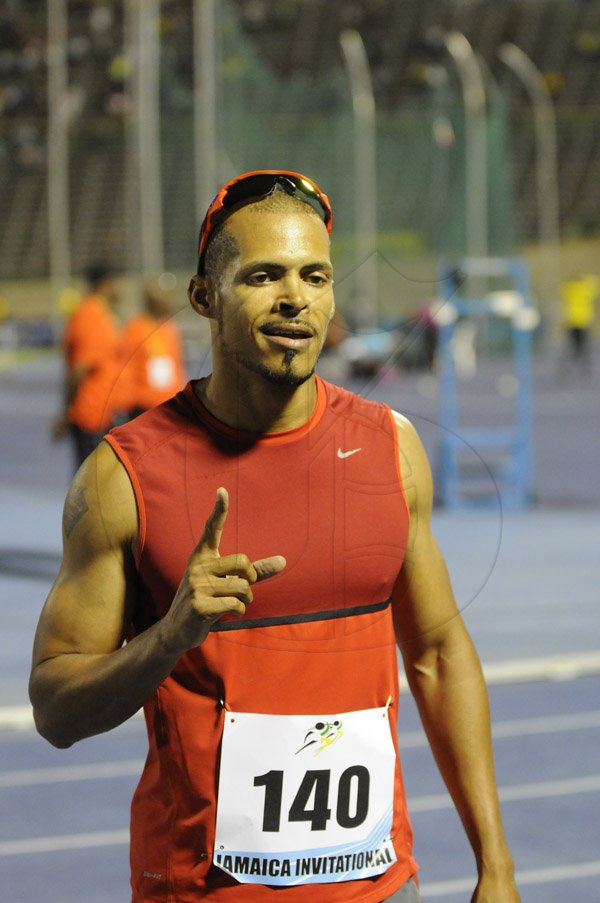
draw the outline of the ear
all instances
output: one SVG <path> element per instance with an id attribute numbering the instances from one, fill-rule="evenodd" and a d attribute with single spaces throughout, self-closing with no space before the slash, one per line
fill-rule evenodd
<path id="1" fill-rule="evenodd" d="M 212 289 L 211 281 L 205 276 L 201 275 L 195 275 L 191 278 L 188 290 L 188 298 L 193 309 L 202 316 L 209 318 L 214 318 L 214 293 Z"/>

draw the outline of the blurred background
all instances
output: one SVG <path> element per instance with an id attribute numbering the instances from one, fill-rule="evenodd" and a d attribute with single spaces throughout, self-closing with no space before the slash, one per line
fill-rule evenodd
<path id="1" fill-rule="evenodd" d="M 440 501 L 460 505 L 460 453 L 449 438 L 475 404 L 468 389 L 489 380 L 488 421 L 478 413 L 461 440 L 486 457 L 510 505 L 535 501 L 531 428 L 532 364 L 544 357 L 542 384 L 580 378 L 585 390 L 590 384 L 600 226 L 600 4 L 594 0 L 502 0 L 327 0 L 53 0 L 5 0 L 0 18 L 0 352 L 4 366 L 35 348 L 57 348 L 65 322 L 85 290 L 83 275 L 99 261 L 119 273 L 119 316 L 125 321 L 143 307 L 143 286 L 151 278 L 170 298 L 182 335 L 190 374 L 208 366 L 204 325 L 186 308 L 185 291 L 195 260 L 198 225 L 217 187 L 236 173 L 257 168 L 296 169 L 313 177 L 332 198 L 335 222 L 333 247 L 339 316 L 332 331 L 322 373 L 338 380 L 420 371 L 422 380 L 404 381 L 446 433 L 428 444 L 438 463 Z M 575 279 L 586 297 L 575 314 L 567 312 L 564 287 Z M 568 345 L 574 316 L 587 344 L 586 358 Z"/>
<path id="2" fill-rule="evenodd" d="M 159 331 L 142 316 L 169 317 L 183 344 L 183 367 L 192 378 L 210 372 L 208 332 L 186 303 L 187 281 L 196 268 L 198 224 L 221 183 L 256 167 L 291 169 L 312 176 L 333 201 L 337 312 L 319 368 L 323 376 L 399 409 L 413 420 L 429 453 L 436 484 L 435 531 L 450 568 L 457 599 L 481 655 L 491 692 L 499 786 L 524 903 L 596 900 L 600 867 L 597 811 L 600 665 L 599 522 L 600 356 L 597 315 L 600 290 L 600 0 L 1 0 L 0 15 L 0 579 L 3 623 L 0 663 L 0 795 L 9 817 L 0 828 L 4 898 L 13 903 L 106 903 L 127 897 L 128 802 L 145 753 L 144 728 L 136 718 L 118 731 L 58 753 L 35 735 L 26 691 L 36 618 L 59 565 L 61 504 L 74 467 L 68 443 L 54 441 L 64 391 L 64 337 L 87 292 L 90 271 L 110 273 L 113 309 L 140 348 L 140 329 Z M 473 886 L 473 858 L 432 762 L 408 693 L 400 717 L 400 740 L 426 898 L 465 903 Z"/>

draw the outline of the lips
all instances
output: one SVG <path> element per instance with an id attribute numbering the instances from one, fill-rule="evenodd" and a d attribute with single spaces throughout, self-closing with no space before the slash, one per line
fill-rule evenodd
<path id="1" fill-rule="evenodd" d="M 314 330 L 311 327 L 304 324 L 286 323 L 268 323 L 260 326 L 260 332 L 273 344 L 283 348 L 290 349 L 298 351 L 304 349 L 309 345 L 315 334 Z"/>
<path id="2" fill-rule="evenodd" d="M 265 324 L 260 327 L 260 331 L 265 335 L 273 337 L 284 337 L 294 339 L 311 339 L 314 335 L 314 331 L 311 327 L 301 324 L 283 323 L 285 324 Z"/>

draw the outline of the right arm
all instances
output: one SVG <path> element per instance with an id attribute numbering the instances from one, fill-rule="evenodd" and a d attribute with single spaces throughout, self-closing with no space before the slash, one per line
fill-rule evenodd
<path id="1" fill-rule="evenodd" d="M 63 519 L 64 554 L 60 572 L 42 611 L 34 644 L 30 691 L 37 729 L 56 747 L 67 747 L 80 739 L 112 729 L 134 714 L 168 675 L 182 654 L 205 640 L 213 623 L 226 612 L 243 614 L 252 597 L 251 584 L 279 572 L 286 564 L 278 555 L 252 563 L 244 554 L 219 556 L 219 542 L 227 514 L 228 500 L 226 490 L 220 489 L 200 541 L 189 558 L 187 568 L 166 616 L 123 646 L 136 603 L 137 574 L 133 555 L 137 540 L 137 508 L 129 478 L 108 443 L 102 443 L 78 471 L 67 497 Z"/>

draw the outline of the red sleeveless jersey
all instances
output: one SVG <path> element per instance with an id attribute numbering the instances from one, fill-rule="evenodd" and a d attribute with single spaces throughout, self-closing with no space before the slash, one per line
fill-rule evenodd
<path id="1" fill-rule="evenodd" d="M 288 564 L 280 574 L 253 587 L 254 599 L 243 618 L 223 616 L 200 647 L 187 652 L 145 705 L 150 750 L 132 805 L 131 848 L 133 900 L 190 903 L 201 898 L 219 903 L 243 901 L 382 901 L 417 872 L 397 750 L 396 724 L 399 698 L 396 651 L 390 596 L 404 557 L 409 517 L 401 481 L 394 420 L 389 409 L 317 379 L 317 406 L 303 426 L 283 433 L 260 435 L 237 432 L 213 418 L 195 397 L 191 383 L 171 400 L 112 432 L 106 438 L 130 475 L 139 513 L 139 600 L 130 635 L 141 632 L 166 613 L 214 503 L 217 487 L 224 486 L 230 494 L 229 512 L 220 547 L 221 555 L 242 551 L 252 560 L 276 554 L 284 555 Z M 215 864 L 215 832 L 224 719 L 227 711 L 281 716 L 377 709 L 386 705 L 394 747 L 392 843 L 397 860 L 376 877 L 283 887 L 262 883 L 241 884 Z"/>

